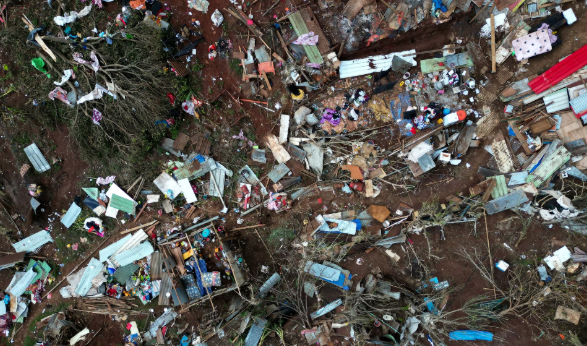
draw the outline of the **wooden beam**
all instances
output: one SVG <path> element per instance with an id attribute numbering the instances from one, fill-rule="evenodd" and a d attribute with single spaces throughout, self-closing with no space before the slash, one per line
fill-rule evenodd
<path id="1" fill-rule="evenodd" d="M 132 229 L 123 230 L 125 231 L 120 232 L 120 234 L 124 234 L 129 233 L 133 231 L 138 230 L 142 228 L 146 228 L 146 227 L 154 225 L 159 223 L 159 221 L 155 220 L 151 222 L 146 224 L 131 228 Z"/>
<path id="2" fill-rule="evenodd" d="M 35 34 L 35 40 L 48 55 L 55 61 L 57 62 L 56 57 L 52 51 L 47 46 L 42 39 L 38 34 Z M 28 27 L 30 32 L 34 31 L 34 27 L 32 23 L 26 16 L 23 16 L 22 20 Z"/>
<path id="3" fill-rule="evenodd" d="M 272 90 L 271 84 L 270 84 L 265 72 L 261 72 L 263 73 L 261 74 L 266 84 L 268 89 L 271 90 Z"/>
<path id="4" fill-rule="evenodd" d="M 496 49 L 495 20 L 493 13 L 492 13 L 490 18 L 491 20 L 491 43 L 492 63 L 492 73 L 496 73 Z"/>

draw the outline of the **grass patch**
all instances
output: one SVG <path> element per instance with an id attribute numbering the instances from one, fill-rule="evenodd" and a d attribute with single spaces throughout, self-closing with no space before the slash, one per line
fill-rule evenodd
<path id="1" fill-rule="evenodd" d="M 242 75 L 243 71 L 243 67 L 241 65 L 241 61 L 238 59 L 231 59 L 229 63 L 229 66 L 232 71 L 236 74 L 238 75 Z"/>

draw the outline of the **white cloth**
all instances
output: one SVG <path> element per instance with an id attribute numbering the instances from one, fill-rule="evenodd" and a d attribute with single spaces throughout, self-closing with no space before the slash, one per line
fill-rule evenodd
<path id="1" fill-rule="evenodd" d="M 221 13 L 217 8 L 213 14 L 212 13 L 211 19 L 214 25 L 218 27 L 221 25 L 224 19 L 223 15 Z"/>
<path id="2" fill-rule="evenodd" d="M 64 16 L 58 16 L 54 17 L 54 20 L 57 25 L 62 26 L 66 25 L 66 24 L 74 22 L 77 18 L 81 18 L 87 16 L 91 10 L 92 6 L 93 5 L 89 5 L 83 8 L 80 12 L 72 11 L 68 13 L 65 13 Z"/>
<path id="3" fill-rule="evenodd" d="M 74 71 L 72 69 L 68 69 L 63 71 L 64 74 L 60 82 L 55 81 L 54 84 L 58 86 L 62 86 L 65 83 L 70 79 L 75 77 Z"/>
<path id="4" fill-rule="evenodd" d="M 117 98 L 116 95 L 111 92 L 105 88 L 98 84 L 96 84 L 95 89 L 91 92 L 88 94 L 81 97 L 77 102 L 77 104 L 81 104 L 85 102 L 97 99 L 101 99 L 102 98 L 104 93 L 108 94 L 108 95 L 113 97 L 115 99 Z"/>

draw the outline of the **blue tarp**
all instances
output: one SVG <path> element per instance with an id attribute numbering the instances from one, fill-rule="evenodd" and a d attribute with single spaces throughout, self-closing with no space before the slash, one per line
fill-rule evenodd
<path id="1" fill-rule="evenodd" d="M 493 341 L 493 333 L 484 331 L 466 330 L 462 330 L 458 331 L 454 331 L 449 333 L 450 340 L 455 340 L 472 341 L 476 340 L 489 341 Z"/>
<path id="2" fill-rule="evenodd" d="M 208 288 L 208 290 L 203 286 L 201 277 L 200 272 L 204 273 L 208 272 L 207 269 L 204 259 L 199 259 L 197 262 L 199 265 L 200 270 L 197 270 L 197 268 L 193 268 L 195 269 L 194 271 L 197 279 L 197 283 L 199 290 L 203 296 L 208 294 L 208 292 L 211 292 L 211 288 Z"/>

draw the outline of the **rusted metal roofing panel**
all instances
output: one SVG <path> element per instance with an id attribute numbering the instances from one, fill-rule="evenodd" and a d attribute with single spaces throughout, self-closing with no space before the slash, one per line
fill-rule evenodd
<path id="1" fill-rule="evenodd" d="M 162 257 L 161 253 L 157 251 L 152 254 L 151 259 L 150 270 L 149 275 L 150 273 L 151 280 L 160 280 L 162 277 Z"/>
<path id="2" fill-rule="evenodd" d="M 417 65 L 415 59 L 416 50 L 410 50 L 408 51 L 397 52 L 384 55 L 373 56 L 366 58 L 343 61 L 342 60 L 339 69 L 341 79 L 370 74 L 377 72 L 385 71 L 391 68 L 394 55 L 397 55 L 404 60 L 410 62 L 413 67 Z"/>
<path id="3" fill-rule="evenodd" d="M 363 7 L 365 0 L 351 0 L 346 3 L 346 4 L 342 11 L 341 15 L 347 18 L 351 21 L 356 17 Z"/>
<path id="4" fill-rule="evenodd" d="M 587 65 L 587 44 L 567 57 L 533 80 L 528 84 L 535 93 L 541 93 L 554 86 L 567 77 L 579 69 Z"/>
<path id="5" fill-rule="evenodd" d="M 162 273 L 161 280 L 160 292 L 158 301 L 158 305 L 170 305 L 170 301 L 168 296 L 167 298 L 167 293 L 172 293 L 174 289 L 173 288 L 172 284 L 171 275 L 168 273 Z"/>
<path id="6" fill-rule="evenodd" d="M 491 201 L 487 203 L 485 207 L 488 214 L 492 215 L 499 212 L 510 209 L 524 203 L 529 201 L 525 193 L 521 190 L 515 190 L 515 191 L 507 195 Z"/>
<path id="7" fill-rule="evenodd" d="M 309 32 L 309 31 L 300 12 L 295 12 L 288 17 L 297 35 L 300 36 Z M 302 45 L 305 51 L 309 61 L 313 63 L 323 64 L 323 59 L 317 47 L 318 46 L 306 45 Z"/>
<path id="8" fill-rule="evenodd" d="M 33 165 L 36 171 L 40 172 L 44 172 L 50 169 L 50 165 L 49 164 L 35 143 L 32 144 L 25 148 L 24 149 L 25 153 Z"/>
<path id="9" fill-rule="evenodd" d="M 0 258 L 0 270 L 12 267 L 17 263 L 24 261 L 25 253 L 26 252 L 22 252 L 20 253 L 13 254 L 5 256 L 4 256 Z"/>
<path id="10" fill-rule="evenodd" d="M 571 154 L 564 146 L 560 146 L 550 155 L 544 157 L 543 161 L 540 164 L 536 170 L 529 174 L 525 181 L 528 183 L 533 183 L 537 188 L 569 160 L 571 156 Z"/>

